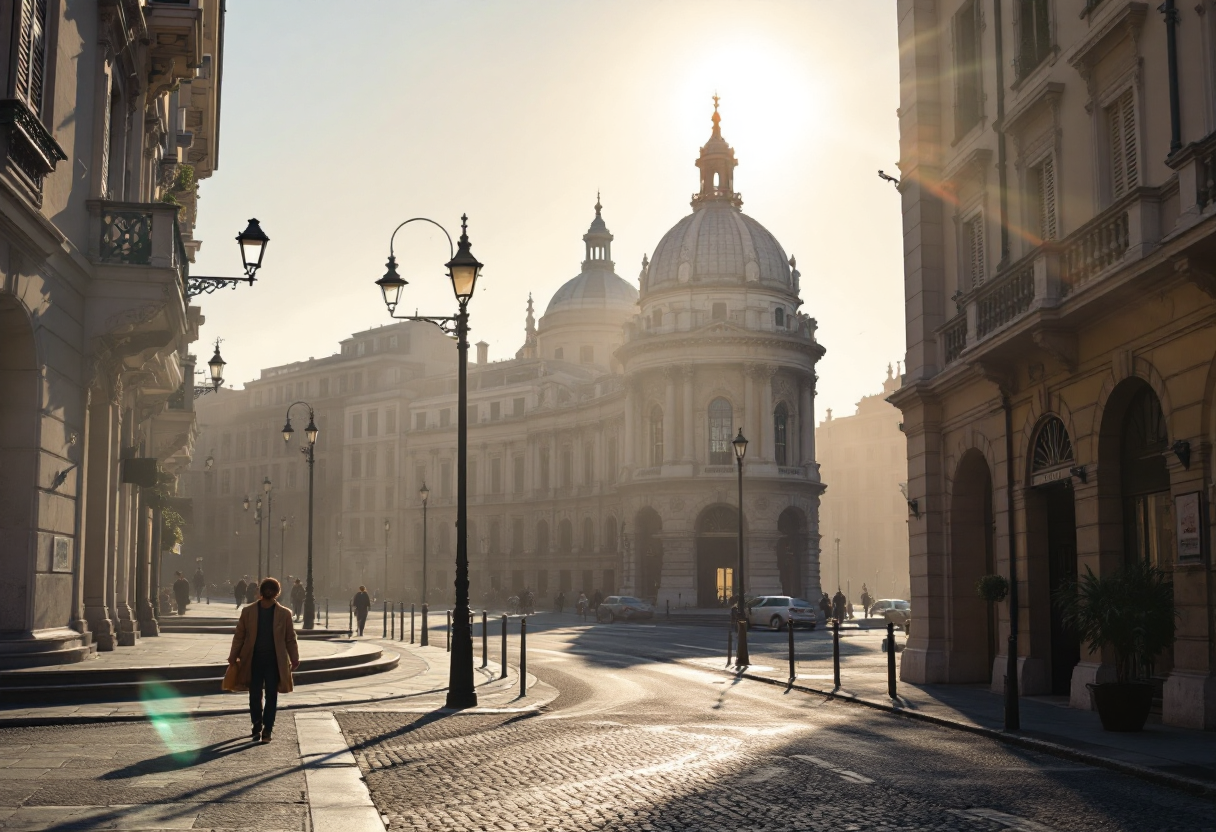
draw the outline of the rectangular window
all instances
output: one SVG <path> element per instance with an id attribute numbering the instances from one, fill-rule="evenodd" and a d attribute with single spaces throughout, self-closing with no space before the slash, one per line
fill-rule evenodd
<path id="1" fill-rule="evenodd" d="M 261 390 L 257 390 L 254 395 L 254 406 L 258 407 L 262 406 L 263 400 L 263 394 Z"/>
<path id="2" fill-rule="evenodd" d="M 1058 240 L 1058 229 L 1056 203 L 1056 181 L 1053 156 L 1049 155 L 1041 163 L 1030 170 L 1028 180 L 1030 187 L 1030 203 L 1036 215 L 1039 239 L 1045 241 Z"/>
<path id="3" fill-rule="evenodd" d="M 360 507 L 359 502 L 360 490 L 356 485 L 349 488 L 348 497 L 348 510 L 359 510 Z"/>
<path id="4" fill-rule="evenodd" d="M 385 434 L 389 436 L 396 434 L 396 418 L 397 412 L 396 408 L 388 408 L 385 412 Z"/>
<path id="5" fill-rule="evenodd" d="M 723 302 L 716 302 L 712 304 L 711 311 L 711 316 L 712 320 L 726 320 L 727 316 L 727 305 Z"/>
<path id="6" fill-rule="evenodd" d="M 1019 43 L 1016 65 L 1018 79 L 1026 77 L 1048 57 L 1052 49 L 1048 0 L 1017 0 Z"/>
<path id="7" fill-rule="evenodd" d="M 524 520 L 517 518 L 512 520 L 512 528 L 511 553 L 518 554 L 522 552 L 524 547 Z"/>
<path id="8" fill-rule="evenodd" d="M 560 483 L 562 487 L 568 487 L 574 485 L 573 472 L 573 453 L 571 448 L 567 447 L 562 449 L 561 456 L 561 479 Z"/>
<path id="9" fill-rule="evenodd" d="M 1132 90 L 1128 89 L 1105 110 L 1110 154 L 1111 193 L 1112 199 L 1118 199 L 1139 186 L 1136 120 Z"/>
<path id="10" fill-rule="evenodd" d="M 351 415 L 351 435 L 352 439 L 360 439 L 363 435 L 363 419 L 362 414 L 357 413 Z"/>
<path id="11" fill-rule="evenodd" d="M 356 451 L 351 453 L 350 462 L 350 475 L 352 479 L 358 479 L 362 477 L 362 456 L 360 452 Z"/>
<path id="12" fill-rule="evenodd" d="M 319 383 L 320 397 L 328 397 L 330 393 L 330 378 L 322 378 Z"/>
<path id="13" fill-rule="evenodd" d="M 452 480 L 451 473 L 452 465 L 450 461 L 445 461 L 440 463 L 440 497 L 449 498 L 452 496 Z"/>
<path id="14" fill-rule="evenodd" d="M 469 461 L 466 468 L 467 474 L 467 494 L 472 495 L 479 493 L 477 474 L 478 474 L 478 466 L 476 461 Z"/>
<path id="15" fill-rule="evenodd" d="M 367 436 L 373 437 L 378 435 L 379 427 L 379 410 L 373 409 L 367 412 Z"/>
<path id="16" fill-rule="evenodd" d="M 525 488 L 525 457 L 516 455 L 513 459 L 513 493 L 519 494 L 524 492 Z"/>
<path id="17" fill-rule="evenodd" d="M 501 418 L 501 402 L 492 402 L 490 405 L 490 421 L 499 421 Z"/>
<path id="18" fill-rule="evenodd" d="M 981 71 L 981 53 L 979 2 L 972 0 L 964 4 L 954 17 L 954 51 L 956 94 L 956 109 L 955 138 L 959 139 L 980 121 L 982 115 L 983 99 Z"/>
<path id="19" fill-rule="evenodd" d="M 476 424 L 479 417 L 479 406 L 475 404 L 469 406 L 468 404 L 466 414 L 467 424 Z"/>
<path id="20" fill-rule="evenodd" d="M 349 389 L 349 377 L 345 374 L 339 377 L 339 394 L 343 395 L 347 393 Z"/>
<path id="21" fill-rule="evenodd" d="M 516 417 L 521 417 L 524 415 L 525 407 L 525 400 L 523 397 L 513 398 L 512 405 L 513 411 L 512 415 Z"/>
<path id="22" fill-rule="evenodd" d="M 371 449 L 366 452 L 366 476 L 369 478 L 375 478 L 377 475 L 377 464 L 378 454 L 377 449 Z"/>
<path id="23" fill-rule="evenodd" d="M 986 277 L 986 254 L 984 234 L 984 219 L 983 212 L 978 212 L 963 222 L 962 229 L 963 257 L 966 276 L 969 281 L 968 288 L 973 288 L 983 283 Z"/>
<path id="24" fill-rule="evenodd" d="M 548 447 L 545 447 L 540 450 L 539 477 L 539 487 L 543 490 L 549 489 L 549 470 L 550 456 Z"/>
<path id="25" fill-rule="evenodd" d="M 361 390 L 363 377 L 361 372 L 356 372 L 352 374 L 351 388 L 353 392 L 357 393 Z"/>
<path id="26" fill-rule="evenodd" d="M 583 483 L 590 486 L 594 481 L 594 448 L 591 443 L 587 443 L 584 448 L 583 473 Z"/>
<path id="27" fill-rule="evenodd" d="M 419 412 L 415 414 L 415 429 L 420 430 L 425 429 L 427 425 L 427 417 L 425 412 Z"/>
<path id="28" fill-rule="evenodd" d="M 228 470 L 222 470 L 220 477 L 220 494 L 229 494 L 231 486 L 230 482 L 231 472 Z"/>
<path id="29" fill-rule="evenodd" d="M 386 510 L 392 510 L 394 507 L 394 499 L 395 495 L 394 486 L 389 486 L 385 487 L 384 508 Z"/>
<path id="30" fill-rule="evenodd" d="M 417 465 L 415 469 L 415 477 L 414 482 L 415 488 L 420 490 L 425 483 L 426 477 L 426 469 L 425 465 Z"/>
<path id="31" fill-rule="evenodd" d="M 490 489 L 493 494 L 502 494 L 502 457 L 493 457 L 491 460 L 491 478 Z"/>
<path id="32" fill-rule="evenodd" d="M 449 427 L 451 420 L 451 408 L 445 408 L 439 411 L 440 418 L 439 423 L 439 427 Z"/>

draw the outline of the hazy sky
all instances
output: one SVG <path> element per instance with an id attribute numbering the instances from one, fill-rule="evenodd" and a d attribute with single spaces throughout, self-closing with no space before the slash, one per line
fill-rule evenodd
<path id="1" fill-rule="evenodd" d="M 228 0 L 218 173 L 200 186 L 197 274 L 234 275 L 240 270 L 235 235 L 255 215 L 271 239 L 258 283 L 200 298 L 207 322 L 195 351 L 205 362 L 209 340 L 221 336 L 229 383 L 239 386 L 268 366 L 335 352 L 339 340 L 353 331 L 390 322 L 373 281 L 383 274 L 391 231 L 407 217 L 430 216 L 457 234 L 461 212 L 468 212 L 473 251 L 486 266 L 471 308 L 472 339 L 489 341 L 491 360 L 511 357 L 522 343 L 526 297 L 532 292 L 540 314 L 557 287 L 578 273 L 597 188 L 601 192 L 618 274 L 636 284 L 641 259 L 690 208 L 698 148 L 710 136 L 711 94 L 720 93 L 723 133 L 740 159 L 735 181 L 747 213 L 770 229 L 799 264 L 805 312 L 816 318 L 827 356 L 819 365 L 819 407 L 850 413 L 859 396 L 879 391 L 887 363 L 903 358 L 904 344 L 899 194 L 874 172 L 896 168 L 898 96 L 895 12 L 891 0 L 463 0 Z M 406 288 L 401 306 L 437 316 L 455 308 L 442 265 L 449 255 L 441 234 L 413 223 L 396 238 Z"/>

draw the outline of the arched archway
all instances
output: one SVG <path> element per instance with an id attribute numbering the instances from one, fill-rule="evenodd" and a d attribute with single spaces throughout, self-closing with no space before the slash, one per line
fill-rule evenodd
<path id="1" fill-rule="evenodd" d="M 662 530 L 662 520 L 654 508 L 646 507 L 638 512 L 635 519 L 635 540 L 638 578 L 635 591 L 639 596 L 649 599 L 655 599 L 661 582 L 663 561 L 663 545 L 658 535 Z"/>
<path id="2" fill-rule="evenodd" d="M 804 561 L 807 548 L 807 524 L 805 514 L 799 509 L 791 506 L 785 509 L 778 518 L 778 530 L 780 537 L 777 544 L 776 555 L 778 570 L 783 593 L 798 598 L 803 598 L 802 565 Z"/>
<path id="3" fill-rule="evenodd" d="M 991 472 L 984 455 L 973 448 L 963 455 L 953 479 L 950 507 L 950 595 L 948 607 L 950 642 L 947 674 L 949 682 L 984 682 L 989 681 L 997 651 L 996 608 L 979 597 L 975 586 L 982 576 L 995 573 L 993 486 Z"/>
<path id="4" fill-rule="evenodd" d="M 559 522 L 558 533 L 558 553 L 563 556 L 568 556 L 572 553 L 573 545 L 573 533 L 571 521 L 568 519 L 564 519 Z"/>
<path id="5" fill-rule="evenodd" d="M 696 522 L 697 580 L 697 604 L 701 607 L 725 606 L 732 596 L 736 585 L 735 573 L 738 563 L 738 544 L 739 516 L 737 506 L 719 504 L 710 506 L 701 512 Z"/>
<path id="6" fill-rule="evenodd" d="M 1062 420 L 1053 414 L 1042 419 L 1035 431 L 1031 448 L 1029 488 L 1026 495 L 1028 597 L 1022 603 L 1030 620 L 1030 650 L 1040 658 L 1047 658 L 1050 691 L 1041 691 L 1024 682 L 1026 694 L 1049 692 L 1056 695 L 1070 695 L 1073 670 L 1081 659 L 1079 636 L 1064 623 L 1060 609 L 1053 601 L 1054 592 L 1077 578 L 1078 570 L 1075 499 L 1072 484 L 1072 472 L 1076 464 L 1071 438 Z"/>
<path id="7" fill-rule="evenodd" d="M 28 581 L 36 541 L 35 488 L 38 481 L 38 363 L 32 326 L 24 308 L 11 297 L 0 296 L 0 426 L 0 470 L 6 486 L 0 490 L 0 631 L 17 631 L 30 629 L 29 608 L 34 592 Z"/>

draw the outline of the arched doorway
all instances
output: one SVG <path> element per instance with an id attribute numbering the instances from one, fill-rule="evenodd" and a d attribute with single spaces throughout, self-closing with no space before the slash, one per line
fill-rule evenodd
<path id="1" fill-rule="evenodd" d="M 6 486 L 0 490 L 0 600 L 0 631 L 29 630 L 28 607 L 33 594 L 27 578 L 31 571 L 30 559 L 34 556 L 35 524 L 35 488 L 38 478 L 38 365 L 32 327 L 24 309 L 11 297 L 0 297 L 0 426 L 0 469 Z"/>
<path id="2" fill-rule="evenodd" d="M 805 515 L 799 508 L 787 507 L 778 518 L 778 530 L 780 537 L 777 543 L 776 553 L 777 565 L 783 593 L 798 598 L 803 598 L 802 566 L 807 549 L 807 527 Z"/>
<path id="3" fill-rule="evenodd" d="M 636 554 L 638 566 L 636 593 L 644 599 L 656 599 L 662 576 L 663 556 L 663 546 L 659 535 L 662 530 L 662 520 L 653 508 L 647 507 L 639 511 L 635 520 L 636 531 L 635 536 Z"/>
<path id="4" fill-rule="evenodd" d="M 697 576 L 697 603 L 699 607 L 725 606 L 733 594 L 735 583 L 735 570 L 738 564 L 738 542 L 739 518 L 737 507 L 726 505 L 716 505 L 705 509 L 698 518 L 696 526 Z"/>
<path id="5" fill-rule="evenodd" d="M 1047 631 L 1049 650 L 1050 694 L 1070 695 L 1073 670 L 1080 660 L 1080 641 L 1075 631 L 1065 625 L 1059 608 L 1053 601 L 1054 594 L 1063 585 L 1077 579 L 1077 559 L 1075 501 L 1072 485 L 1072 470 L 1076 464 L 1070 437 L 1062 420 L 1053 415 L 1046 418 L 1039 426 L 1032 446 L 1030 488 L 1027 497 L 1028 580 L 1030 596 L 1027 600 L 1031 622 L 1032 646 L 1037 642 L 1033 633 Z"/>
<path id="6" fill-rule="evenodd" d="M 976 584 L 982 576 L 995 573 L 993 486 L 990 469 L 982 452 L 973 449 L 964 454 L 953 478 L 950 508 L 950 599 L 949 608 L 950 646 L 947 671 L 949 682 L 984 682 L 989 681 L 997 651 L 996 605 L 985 602 L 977 593 Z"/>

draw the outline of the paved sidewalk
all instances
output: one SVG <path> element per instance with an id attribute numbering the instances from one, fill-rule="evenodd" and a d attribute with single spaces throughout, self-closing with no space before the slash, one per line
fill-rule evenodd
<path id="1" fill-rule="evenodd" d="M 886 632 L 877 630 L 856 630 L 841 634 L 841 689 L 833 689 L 830 632 L 796 633 L 796 678 L 793 689 L 809 693 L 827 695 L 954 727 L 969 730 L 1137 774 L 1156 777 L 1178 785 L 1216 795 L 1216 734 L 1164 725 L 1154 716 L 1141 733 L 1120 733 L 1103 731 L 1097 712 L 1069 708 L 1064 697 L 1023 697 L 1020 701 L 1021 731 L 1011 735 L 1003 731 L 1004 700 L 985 685 L 914 685 L 900 681 L 897 685 L 898 700 L 889 698 L 887 686 L 887 656 L 880 648 Z M 691 659 L 687 662 L 778 685 L 789 686 L 788 645 L 782 632 L 780 642 L 749 643 L 752 665 L 743 673 L 725 667 L 724 659 Z M 903 645 L 903 635 L 896 634 L 897 645 Z"/>

